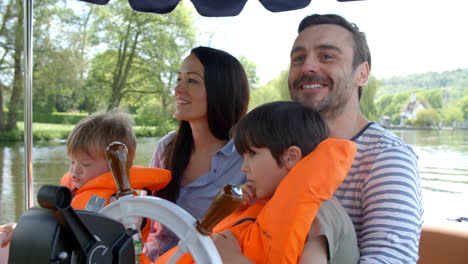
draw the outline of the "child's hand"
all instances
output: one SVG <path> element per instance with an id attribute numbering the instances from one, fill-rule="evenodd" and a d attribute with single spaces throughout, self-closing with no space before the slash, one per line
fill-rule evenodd
<path id="1" fill-rule="evenodd" d="M 10 243 L 14 229 L 16 228 L 16 223 L 12 223 L 14 222 L 10 223 L 0 226 L 0 247 L 4 248 L 5 247 Z"/>
<path id="2" fill-rule="evenodd" d="M 248 182 L 244 184 L 243 184 L 238 187 L 242 189 L 243 196 L 243 200 L 241 204 L 237 210 L 244 210 L 246 209 L 252 204 L 256 197 L 256 193 L 255 184 L 252 182 Z"/>
<path id="3" fill-rule="evenodd" d="M 225 230 L 224 232 L 218 233 L 213 234 L 212 238 L 222 260 L 222 264 L 237 263 L 235 264 L 246 263 L 253 263 L 249 259 L 242 254 L 242 251 L 238 243 L 237 239 L 230 230 Z"/>

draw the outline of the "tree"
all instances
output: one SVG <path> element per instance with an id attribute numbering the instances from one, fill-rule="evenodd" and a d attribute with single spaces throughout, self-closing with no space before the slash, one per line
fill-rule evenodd
<path id="1" fill-rule="evenodd" d="M 8 27 L 9 22 L 13 19 L 13 5 L 15 2 L 14 0 L 10 0 L 9 2 L 5 4 L 2 2 L 0 2 L 0 10 L 3 10 L 3 13 L 0 13 L 1 17 L 0 34 L 0 53 L 1 51 L 0 60 L 0 71 L 2 78 L 0 78 L 0 131 L 3 131 L 5 129 L 4 120 L 4 111 L 3 107 L 4 103 L 4 93 L 8 90 L 8 86 L 3 83 L 9 78 L 10 73 L 9 71 L 11 66 L 8 60 L 10 54 L 11 46 L 11 42 L 10 31 Z"/>
<path id="2" fill-rule="evenodd" d="M 260 87 L 252 91 L 250 98 L 249 109 L 252 109 L 262 104 L 274 101 L 283 100 L 290 100 L 287 84 L 288 72 L 287 70 L 282 71 L 278 77 L 272 80 L 262 87 Z"/>
<path id="3" fill-rule="evenodd" d="M 377 112 L 381 116 L 387 116 L 391 118 L 392 123 L 399 123 L 400 119 L 401 111 L 401 107 L 407 103 L 410 98 L 410 92 L 404 92 L 395 95 L 391 94 L 382 96 L 377 100 L 376 104 Z"/>
<path id="4" fill-rule="evenodd" d="M 13 59 L 14 69 L 13 78 L 13 86 L 9 104 L 9 109 L 7 123 L 5 129 L 8 131 L 10 131 L 18 128 L 16 124 L 18 116 L 18 111 L 21 105 L 21 97 L 23 89 L 23 85 L 22 66 L 21 59 L 23 48 L 23 0 L 16 0 L 16 13 L 15 34 L 14 48 Z"/>
<path id="5" fill-rule="evenodd" d="M 468 120 L 468 95 L 467 95 L 463 97 L 460 102 L 460 108 L 463 114 L 463 118 L 464 120 Z"/>
<path id="6" fill-rule="evenodd" d="M 258 88 L 259 81 L 259 77 L 257 75 L 257 65 L 251 61 L 250 61 L 245 57 L 240 55 L 239 60 L 243 66 L 248 78 L 250 87 L 253 91 L 254 90 L 257 88 Z"/>
<path id="7" fill-rule="evenodd" d="M 278 94 L 279 92 L 279 100 L 291 100 L 289 92 L 288 84 L 288 80 L 289 70 L 285 70 L 281 71 L 279 76 L 278 77 L 273 83 L 274 87 Z"/>
<path id="8" fill-rule="evenodd" d="M 418 94 L 418 98 L 420 98 L 420 100 L 423 100 L 428 101 L 432 108 L 438 109 L 441 109 L 442 107 L 442 89 L 433 89 L 435 90 L 424 91 L 420 91 Z"/>
<path id="9" fill-rule="evenodd" d="M 373 76 L 371 76 L 368 81 L 366 85 L 362 87 L 362 94 L 359 105 L 360 107 L 361 113 L 370 120 L 376 120 L 377 118 L 377 110 L 374 104 L 374 98 L 378 88 L 379 83 L 377 79 Z"/>
<path id="10" fill-rule="evenodd" d="M 435 109 L 429 108 L 431 109 L 424 109 L 417 112 L 416 117 L 414 121 L 415 126 L 430 126 L 438 123 L 440 119 L 439 115 Z"/>
<path id="11" fill-rule="evenodd" d="M 94 23 L 92 41 L 96 44 L 105 44 L 107 50 L 114 51 L 113 65 L 107 71 L 111 79 L 107 85 L 110 89 L 107 105 L 107 109 L 117 108 L 124 99 L 131 100 L 130 94 L 134 94 L 138 99 L 142 97 L 142 94 L 163 92 L 170 96 L 170 88 L 161 88 L 174 83 L 174 65 L 178 65 L 182 56 L 194 43 L 194 31 L 192 25 L 192 12 L 182 5 L 168 15 L 157 15 L 133 11 L 123 2 L 115 1 L 104 8 L 96 10 L 96 19 Z M 163 95 L 162 101 L 168 99 Z"/>
<path id="12" fill-rule="evenodd" d="M 442 121 L 451 123 L 456 122 L 463 121 L 463 114 L 462 110 L 458 107 L 454 105 L 452 105 L 442 108 Z"/>
<path id="13" fill-rule="evenodd" d="M 22 60 L 24 47 L 23 42 L 23 0 L 11 0 L 3 6 L 5 11 L 1 13 L 2 23 L 0 27 L 0 50 L 1 54 L 0 61 L 0 71 L 2 72 L 0 82 L 1 91 L 0 100 L 0 105 L 7 105 L 8 109 L 8 116 L 5 125 L 2 118 L 0 121 L 2 130 L 12 130 L 16 129 L 16 124 L 23 105 L 22 94 L 24 89 L 23 72 L 24 65 Z M 54 12 L 61 13 L 50 6 L 54 6 L 58 0 L 39 0 L 34 2 L 34 21 L 33 25 L 34 29 L 34 60 L 33 71 L 40 68 L 43 63 L 47 63 L 47 60 L 51 58 L 50 54 L 53 49 L 52 41 L 50 41 L 49 34 L 52 27 L 50 21 L 52 21 Z M 33 77 L 38 77 L 48 78 L 40 74 Z M 2 98 L 7 98 L 5 104 Z M 34 91 L 36 95 L 42 93 Z M 51 76 L 57 75 L 57 71 Z M 49 83 L 52 78 L 48 79 Z M 3 112 L 1 112 L 2 117 L 3 119 Z"/>

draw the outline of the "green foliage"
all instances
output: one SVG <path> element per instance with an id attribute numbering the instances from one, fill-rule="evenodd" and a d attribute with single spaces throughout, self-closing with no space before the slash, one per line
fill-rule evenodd
<path id="1" fill-rule="evenodd" d="M 168 124 L 163 124 L 156 126 L 134 126 L 134 130 L 137 137 L 159 137 L 177 129 L 177 125 L 166 123 Z"/>
<path id="2" fill-rule="evenodd" d="M 441 114 L 443 123 L 444 122 L 456 122 L 463 121 L 463 113 L 461 109 L 455 105 L 450 105 L 452 106 L 448 106 L 442 109 L 442 114 Z"/>
<path id="3" fill-rule="evenodd" d="M 249 82 L 250 88 L 253 90 L 257 88 L 258 88 L 259 81 L 259 77 L 257 75 L 257 70 L 256 72 L 257 66 L 254 62 L 253 62 L 249 60 L 245 57 L 243 56 L 241 56 L 238 58 L 242 65 L 247 75 Z"/>
<path id="4" fill-rule="evenodd" d="M 275 81 L 274 85 L 276 90 L 279 94 L 279 100 L 291 100 L 289 93 L 288 82 L 288 80 L 289 70 L 283 70 Z"/>
<path id="5" fill-rule="evenodd" d="M 429 90 L 450 87 L 451 93 L 463 94 L 468 86 L 468 69 L 458 69 L 458 70 L 439 72 L 430 72 L 426 73 L 392 77 L 381 79 L 380 88 L 376 96 L 379 97 L 385 94 L 396 94 L 404 91 L 413 90 Z"/>
<path id="6" fill-rule="evenodd" d="M 464 105 L 468 104 L 463 102 L 463 98 L 468 96 L 468 69 L 457 69 L 459 70 L 440 72 L 433 72 L 386 78 L 382 79 L 377 94 L 377 108 L 378 116 L 389 115 L 396 121 L 396 110 L 395 103 L 392 102 L 396 95 L 405 95 L 415 92 L 419 100 L 428 102 L 433 109 L 437 112 L 442 121 L 447 122 L 454 122 L 449 120 L 458 120 L 460 117 L 460 112 L 452 108 L 453 105 L 459 105 L 463 116 L 463 120 L 468 120 L 468 110 L 464 110 Z M 393 104 L 393 107 L 388 105 Z"/>
<path id="7" fill-rule="evenodd" d="M 0 131 L 0 142 L 8 142 L 23 141 L 24 135 L 23 131 L 21 131 L 17 129 L 13 130 L 7 131 Z"/>
<path id="8" fill-rule="evenodd" d="M 33 123 L 33 140 L 36 141 L 45 140 L 49 140 L 66 139 L 71 131 L 75 125 L 69 124 L 60 124 L 38 123 Z M 133 128 L 135 133 L 137 137 L 158 137 L 166 134 L 170 131 L 176 130 L 176 124 L 169 124 L 164 125 L 152 126 L 134 126 Z M 18 129 L 6 132 L 0 132 L 0 142 L 15 142 L 24 140 L 24 126 L 23 122 L 17 122 Z"/>
<path id="9" fill-rule="evenodd" d="M 436 110 L 431 108 L 432 109 L 427 109 L 421 110 L 417 112 L 416 117 L 414 121 L 414 125 L 420 127 L 425 126 L 429 126 L 434 125 L 438 123 L 440 119 L 440 117 Z"/>
<path id="10" fill-rule="evenodd" d="M 460 104 L 460 108 L 463 114 L 463 116 L 464 120 L 468 120 L 468 95 L 467 95 L 461 99 Z"/>
<path id="11" fill-rule="evenodd" d="M 86 79 L 83 87 L 82 88 L 82 95 L 78 101 L 87 112 L 94 112 L 98 109 L 105 109 L 107 106 L 107 100 L 110 96 L 112 79 L 112 74 L 110 70 L 115 65 L 118 54 L 117 51 L 111 50 L 107 50 L 96 55 L 91 62 L 91 68 Z"/>
<path id="12" fill-rule="evenodd" d="M 195 41 L 195 32 L 192 20 L 192 11 L 182 5 L 167 15 L 156 15 L 149 13 L 137 12 L 129 9 L 126 3 L 121 1 L 115 1 L 103 8 L 97 9 L 95 20 L 93 24 L 91 41 L 97 44 L 106 45 L 108 51 L 113 51 L 106 56 L 112 55 L 111 61 L 105 66 L 93 62 L 93 66 L 101 69 L 91 69 L 91 72 L 98 72 L 107 71 L 108 75 L 105 79 L 89 80 L 89 83 L 105 82 L 99 89 L 107 89 L 106 93 L 107 109 L 118 107 L 122 102 L 127 104 L 140 100 L 142 94 L 155 93 L 162 102 L 166 101 L 174 82 L 175 77 L 173 73 L 177 71 L 176 67 L 183 56 L 193 45 Z M 89 78 L 101 78 L 101 74 L 91 74 Z"/>
<path id="13" fill-rule="evenodd" d="M 250 96 L 249 110 L 251 110 L 263 104 L 274 101 L 280 100 L 279 94 L 277 92 L 274 86 L 268 84 L 264 86 L 253 91 Z"/>
<path id="14" fill-rule="evenodd" d="M 162 105 L 157 103 L 158 99 L 153 97 L 147 100 L 142 100 L 134 115 L 136 125 L 143 126 L 145 127 L 138 132 L 142 136 L 160 136 L 166 134 L 171 131 L 176 130 L 178 125 L 178 121 L 171 115 L 167 114 L 167 110 L 163 109 Z M 153 126 L 148 130 L 147 126 Z M 170 111 L 173 112 L 173 110 Z"/>
<path id="15" fill-rule="evenodd" d="M 157 15 L 132 11 L 126 2 L 114 1 L 105 6 L 81 4 L 81 8 L 71 8 L 65 1 L 51 0 L 36 0 L 34 11 L 34 49 L 33 82 L 34 90 L 33 107 L 35 111 L 45 113 L 75 111 L 86 111 L 88 114 L 122 104 L 136 112 L 138 103 L 149 96 L 156 97 L 155 105 L 161 108 L 162 113 L 168 114 L 172 87 L 176 78 L 176 74 L 181 60 L 188 50 L 194 46 L 196 33 L 193 24 L 193 10 L 180 3 L 176 10 L 166 15 Z M 22 108 L 21 94 L 15 93 L 14 101 L 6 96 L 11 94 L 12 87 L 18 87 L 23 85 L 13 85 L 13 75 L 15 40 L 18 34 L 15 27 L 19 15 L 24 13 L 17 11 L 16 0 L 0 1 L 0 21 L 4 26 L 0 33 L 0 49 L 5 51 L 0 60 L 0 94 L 5 100 L 4 105 L 10 101 L 16 102 L 14 112 Z M 73 123 L 76 120 L 48 120 L 52 116 L 46 115 L 38 119 L 42 121 Z"/>
<path id="16" fill-rule="evenodd" d="M 78 123 L 81 119 L 87 116 L 87 114 L 83 113 L 61 113 L 55 112 L 51 113 L 37 112 L 35 111 L 33 114 L 33 122 L 37 123 L 60 124 L 74 124 Z M 18 121 L 24 121 L 23 111 L 22 113 L 22 111 L 18 113 Z"/>
<path id="17" fill-rule="evenodd" d="M 417 97 L 419 100 L 428 102 L 432 108 L 439 110 L 442 108 L 442 97 L 443 89 L 435 89 L 433 90 L 418 90 L 417 93 Z"/>
<path id="18" fill-rule="evenodd" d="M 277 78 L 271 81 L 264 86 L 254 90 L 251 94 L 250 98 L 249 109 L 253 109 L 258 106 L 269 102 L 281 100 L 290 100 L 287 85 L 287 80 L 288 72 L 284 70 Z"/>
<path id="19" fill-rule="evenodd" d="M 34 112 L 33 115 L 33 121 L 36 122 L 40 123 L 59 124 L 75 124 L 88 115 L 89 114 L 83 113 L 60 113 L 56 112 L 50 113 L 46 113 Z"/>
<path id="20" fill-rule="evenodd" d="M 375 105 L 377 109 L 378 117 L 386 116 L 390 117 L 392 124 L 399 124 L 400 120 L 401 112 L 401 108 L 410 100 L 410 95 L 409 91 L 404 93 L 400 93 L 395 95 L 389 94 L 383 96 L 378 99 Z"/>
<path id="21" fill-rule="evenodd" d="M 38 140 L 66 139 L 68 135 L 73 127 L 73 125 L 52 124 L 42 123 L 33 123 L 33 140 L 37 141 Z M 7 141 L 11 142 L 24 140 L 24 126 L 23 122 L 17 122 L 18 129 L 6 132 L 0 132 L 0 141 Z"/>
<path id="22" fill-rule="evenodd" d="M 412 126 L 415 124 L 415 120 L 410 118 L 405 121 L 405 125 Z"/>
<path id="23" fill-rule="evenodd" d="M 372 121 L 378 120 L 377 119 L 377 110 L 374 104 L 374 98 L 376 93 L 378 89 L 378 80 L 373 76 L 371 76 L 368 81 L 366 85 L 362 87 L 362 94 L 359 105 L 361 113 L 368 119 Z"/>

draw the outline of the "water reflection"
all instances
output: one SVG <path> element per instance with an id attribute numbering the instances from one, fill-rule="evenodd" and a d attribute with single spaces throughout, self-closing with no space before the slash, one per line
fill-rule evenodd
<path id="1" fill-rule="evenodd" d="M 402 137 L 408 144 L 412 145 L 419 158 L 419 167 L 423 192 L 423 198 L 426 222 L 464 216 L 468 216 L 468 209 L 464 203 L 468 198 L 468 131 L 459 130 L 455 131 L 430 131 L 398 130 L 393 132 Z M 2 172 L 0 176 L 0 223 L 16 220 L 22 213 L 24 206 L 24 172 L 23 163 L 24 157 L 22 144 L 10 144 L 0 146 L 0 168 Z M 34 192 L 34 198 L 40 186 L 44 184 L 58 184 L 60 178 L 68 169 L 68 159 L 66 155 L 66 147 L 64 141 L 53 142 L 35 143 L 33 148 Z M 137 152 L 134 164 L 144 166 L 148 165 L 159 138 L 138 138 L 137 143 Z"/>
<path id="2" fill-rule="evenodd" d="M 433 151 L 440 150 L 454 150 L 464 152 L 468 151 L 468 130 L 392 130 L 395 134 L 401 137 L 405 142 L 414 146 L 423 147 L 421 148 L 430 147 Z"/>
<path id="3" fill-rule="evenodd" d="M 16 216 L 20 215 L 25 204 L 23 199 L 24 193 L 23 174 L 24 176 L 23 167 L 24 166 L 23 159 L 23 151 L 19 145 L 14 145 L 14 144 L 3 148 L 0 152 L 0 159 L 2 170 L 0 200 L 0 215 L 3 220 L 3 216 L 7 216 L 9 221 L 12 216 Z M 22 199 L 17 199 L 19 195 Z"/>
<path id="4" fill-rule="evenodd" d="M 2 172 L 0 176 L 0 224 L 12 221 L 16 221 L 22 213 L 25 207 L 24 194 L 24 153 L 23 144 L 15 143 L 17 144 L 6 144 L 0 147 L 0 168 Z M 68 170 L 68 158 L 66 154 L 66 141 L 54 141 L 52 142 L 35 142 L 32 153 L 33 159 L 33 174 L 34 178 L 33 187 L 34 194 L 33 197 L 35 205 L 37 205 L 36 196 L 38 189 L 44 184 L 59 184 L 60 179 L 64 173 Z M 159 138 L 139 138 L 137 141 L 137 147 L 136 158 L 134 162 L 135 165 L 148 166 L 152 154 Z"/>
<path id="5" fill-rule="evenodd" d="M 444 131 L 423 131 L 401 130 L 402 131 L 392 131 L 403 138 L 408 144 L 412 145 L 419 158 L 419 167 L 423 192 L 423 200 L 425 212 L 425 222 L 440 222 L 444 221 L 448 218 L 456 218 L 462 216 L 468 216 L 468 208 L 465 206 L 468 199 L 468 130 Z"/>

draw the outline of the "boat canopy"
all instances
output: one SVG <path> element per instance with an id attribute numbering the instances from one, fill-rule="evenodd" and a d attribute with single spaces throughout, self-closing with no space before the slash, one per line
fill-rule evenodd
<path id="1" fill-rule="evenodd" d="M 247 0 L 191 0 L 195 8 L 200 15 L 208 17 L 218 17 L 235 16 L 239 15 L 246 4 Z M 129 0 L 129 4 L 134 10 L 142 12 L 148 12 L 160 14 L 168 13 L 175 9 L 181 0 Z M 310 4 L 311 0 L 258 0 L 266 9 L 272 12 L 279 12 L 295 10 L 305 8 Z M 102 5 L 109 3 L 109 0 L 80 0 L 82 1 Z M 336 0 L 339 2 L 360 1 L 358 0 Z"/>

